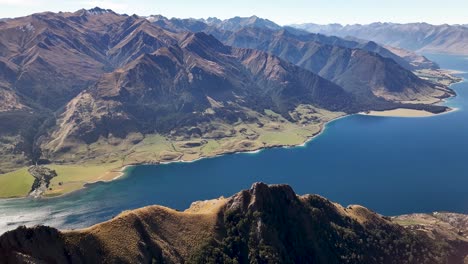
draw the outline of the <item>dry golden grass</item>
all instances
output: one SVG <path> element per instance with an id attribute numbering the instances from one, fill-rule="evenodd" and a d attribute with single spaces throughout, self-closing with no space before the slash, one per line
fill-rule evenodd
<path id="1" fill-rule="evenodd" d="M 190 208 L 186 209 L 183 213 L 198 214 L 203 214 L 214 215 L 218 213 L 221 208 L 221 207 L 225 205 L 226 201 L 227 201 L 226 198 L 220 197 L 221 198 L 210 200 L 193 202 Z"/>
<path id="2" fill-rule="evenodd" d="M 68 193 L 83 188 L 84 184 L 100 181 L 111 181 L 122 173 L 120 169 L 120 163 L 99 164 L 87 163 L 83 164 L 77 165 L 49 165 L 48 167 L 56 171 L 58 176 L 52 179 L 50 183 L 49 190 L 46 191 L 45 196 L 56 196 Z"/>
<path id="3" fill-rule="evenodd" d="M 99 246 L 104 248 L 107 254 L 112 256 L 122 256 L 124 262 L 131 263 L 139 257 L 143 236 L 151 241 L 143 241 L 146 243 L 154 243 L 160 246 L 164 255 L 170 256 L 174 259 L 187 259 L 191 254 L 202 246 L 204 241 L 211 239 L 217 232 L 215 228 L 218 214 L 225 204 L 225 198 L 197 203 L 193 208 L 189 209 L 185 212 L 180 212 L 166 207 L 158 206 L 150 206 L 131 211 L 126 211 L 109 221 L 81 230 L 64 232 L 68 242 L 74 245 L 79 245 L 85 241 L 89 243 L 86 239 L 92 237 L 99 241 Z"/>
<path id="4" fill-rule="evenodd" d="M 22 169 L 12 172 L 0 175 L 0 198 L 9 198 L 26 196 L 31 189 L 34 180 L 33 176 L 28 173 L 27 168 L 22 168 Z"/>
<path id="5" fill-rule="evenodd" d="M 468 220 L 466 215 L 450 213 L 434 213 L 432 214 L 411 214 L 392 217 L 392 222 L 393 222 L 410 229 L 415 229 L 421 232 L 424 232 L 434 239 L 441 236 L 451 240 L 463 240 L 468 241 Z"/>

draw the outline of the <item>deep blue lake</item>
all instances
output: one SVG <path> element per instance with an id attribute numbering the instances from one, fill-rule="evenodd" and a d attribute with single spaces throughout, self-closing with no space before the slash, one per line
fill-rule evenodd
<path id="1" fill-rule="evenodd" d="M 417 212 L 447 211 L 468 213 L 468 82 L 452 85 L 458 96 L 449 100 L 446 104 L 459 110 L 447 114 L 423 118 L 406 118 L 378 117 L 355 115 L 340 119 L 329 124 L 322 135 L 307 143 L 305 147 L 268 149 L 255 154 L 243 153 L 201 160 L 191 163 L 174 163 L 165 165 L 132 167 L 127 170 L 127 175 L 116 181 L 94 185 L 81 191 L 59 198 L 38 200 L 26 199 L 0 200 L 0 234 L 19 225 L 47 224 L 60 228 L 74 228 L 83 227 L 107 220 L 124 210 L 155 204 L 162 205 L 182 210 L 190 206 L 190 202 L 232 195 L 258 181 L 290 184 L 298 194 L 315 193 L 345 205 L 360 204 L 385 215 L 393 215 Z M 442 68 L 468 71 L 468 58 L 440 55 L 427 56 L 440 64 Z M 468 80 L 468 74 L 460 74 Z"/>

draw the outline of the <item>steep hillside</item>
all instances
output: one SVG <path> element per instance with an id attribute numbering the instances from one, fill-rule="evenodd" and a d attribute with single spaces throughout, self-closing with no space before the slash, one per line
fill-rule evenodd
<path id="1" fill-rule="evenodd" d="M 397 101 L 426 100 L 432 97 L 439 98 L 449 97 L 452 93 L 444 87 L 435 85 L 421 80 L 411 72 L 403 67 L 390 57 L 383 57 L 375 53 L 378 49 L 385 55 L 391 52 L 373 43 L 361 44 L 318 35 L 304 35 L 298 36 L 290 33 L 286 30 L 278 31 L 273 31 L 265 29 L 245 28 L 228 36 L 224 35 L 218 37 L 225 38 L 225 42 L 229 45 L 264 50 L 296 64 L 338 84 L 350 92 L 359 96 L 359 101 L 375 101 L 374 96 Z M 354 43 L 355 48 L 346 48 Z"/>
<path id="2" fill-rule="evenodd" d="M 343 38 L 318 34 L 311 34 L 310 32 L 295 27 L 287 26 L 282 27 L 270 21 L 256 17 L 244 17 L 246 18 L 236 17 L 231 19 L 221 20 L 214 18 L 205 20 L 201 19 L 183 19 L 173 18 L 169 19 L 161 15 L 147 17 L 148 20 L 156 25 L 172 32 L 198 32 L 203 31 L 214 35 L 219 39 L 224 41 L 234 34 L 245 31 L 258 32 L 260 36 L 266 34 L 275 34 L 276 31 L 286 31 L 290 37 L 293 37 L 300 41 L 305 41 L 314 42 L 322 44 L 354 49 L 360 49 L 378 54 L 385 58 L 390 58 L 408 70 L 425 69 L 437 69 L 438 65 L 428 60 L 422 56 L 412 53 L 412 56 L 400 56 L 401 52 L 395 52 L 394 48 L 381 46 L 374 42 L 356 38 L 349 37 Z M 236 26 L 225 27 L 225 24 L 232 24 Z M 410 53 L 408 50 L 404 52 Z"/>
<path id="3" fill-rule="evenodd" d="M 192 27 L 194 20 L 169 19 L 160 16 L 151 18 L 152 22 L 173 32 L 196 31 L 202 31 L 212 34 L 229 46 L 256 49 L 271 53 L 319 75 L 340 85 L 349 91 L 359 96 L 358 100 L 366 101 L 370 104 L 377 104 L 375 96 L 398 101 L 432 101 L 452 95 L 451 91 L 442 86 L 438 86 L 422 81 L 409 71 L 420 69 L 438 69 L 437 65 L 420 56 L 398 49 L 392 48 L 392 51 L 371 41 L 353 40 L 317 34 L 312 34 L 289 27 L 284 28 L 268 26 L 260 24 L 256 25 L 246 24 L 230 30 L 223 27 L 223 23 L 230 20 L 207 23 L 202 27 L 203 20 L 196 20 L 198 27 Z M 393 72 L 392 74 L 381 74 L 386 71 Z"/>
<path id="4" fill-rule="evenodd" d="M 141 24 L 150 23 L 143 19 L 119 15 L 111 11 L 96 8 L 89 10 L 82 10 L 72 13 L 40 13 L 25 17 L 10 19 L 0 24 L 0 115 L 2 127 L 0 133 L 0 153 L 2 160 L 1 173 L 29 164 L 39 159 L 40 151 L 35 142 L 54 121 L 54 112 L 58 111 L 74 97 L 98 80 L 101 75 L 128 59 L 123 56 L 118 56 L 127 35 L 142 27 Z M 139 46 L 130 48 L 138 55 L 143 52 Z M 113 52 L 109 54 L 110 46 Z"/>
<path id="5" fill-rule="evenodd" d="M 316 195 L 297 196 L 289 186 L 255 183 L 250 190 L 245 190 L 229 198 L 193 203 L 190 209 L 180 212 L 165 207 L 153 206 L 122 213 L 110 221 L 81 230 L 61 231 L 48 227 L 20 228 L 6 233 L 0 237 L 0 258 L 7 263 L 29 262 L 68 263 L 183 263 L 329 263 L 438 263 L 463 264 L 468 254 L 468 244 L 466 224 L 467 216 L 450 214 L 407 216 L 397 220 L 383 217 L 363 207 L 355 205 L 344 208 Z M 407 219 L 406 228 L 396 223 Z M 427 230 L 421 231 L 419 225 L 424 225 Z"/>
<path id="6" fill-rule="evenodd" d="M 268 147 L 299 145 L 320 132 L 326 122 L 346 114 L 372 110 L 385 110 L 404 107 L 438 113 L 446 111 L 447 107 L 428 104 L 450 95 L 450 89 L 418 79 L 408 69 L 416 66 L 375 43 L 353 41 L 282 29 L 270 21 L 255 17 L 221 21 L 213 18 L 207 20 L 150 18 L 117 14 L 111 10 L 95 8 L 75 12 L 41 13 L 0 22 L 0 171 L 6 182 L 14 182 L 17 173 L 26 173 L 25 166 L 48 163 L 67 165 L 75 164 L 116 169 L 127 164 L 155 163 L 179 160 L 191 160 L 240 151 L 250 151 Z M 45 195 L 55 195 L 81 188 L 83 183 L 57 173 Z M 27 195 L 31 188 L 24 188 L 15 192 Z M 91 175 L 92 180 L 111 176 Z"/>
<path id="7" fill-rule="evenodd" d="M 224 45 L 213 37 L 204 33 L 188 33 L 181 36 L 178 45 L 157 49 L 154 53 L 142 55 L 124 67 L 105 75 L 91 88 L 80 94 L 68 104 L 48 138 L 44 138 L 43 149 L 50 150 L 50 154 L 68 149 L 67 142 L 80 140 L 87 144 L 95 142 L 101 137 L 117 136 L 124 139 L 131 132 L 146 134 L 180 134 L 192 127 L 197 127 L 202 136 L 210 132 L 203 129 L 211 122 L 217 120 L 229 124 L 240 122 L 255 123 L 259 121 L 256 116 L 248 112 L 261 113 L 268 108 L 293 122 L 290 113 L 303 103 L 332 111 L 356 112 L 363 108 L 354 98 L 340 87 L 312 73 L 266 53 L 253 50 L 231 48 Z"/>

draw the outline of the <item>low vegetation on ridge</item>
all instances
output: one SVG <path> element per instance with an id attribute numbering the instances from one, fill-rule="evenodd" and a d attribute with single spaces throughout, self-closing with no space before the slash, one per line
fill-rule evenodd
<path id="1" fill-rule="evenodd" d="M 80 230 L 62 231 L 42 226 L 31 228 L 21 227 L 0 236 L 0 258 L 9 263 L 16 263 L 20 261 L 50 261 L 60 263 L 131 263 L 137 260 L 144 263 L 358 263 L 463 264 L 468 254 L 468 231 L 463 223 L 467 221 L 467 216 L 446 214 L 417 216 L 405 216 L 399 219 L 383 217 L 363 207 L 355 205 L 345 208 L 317 195 L 297 196 L 289 186 L 255 183 L 251 189 L 242 191 L 231 197 L 193 203 L 190 209 L 180 212 L 162 206 L 151 206 L 122 213 L 110 221 Z M 406 219 L 405 227 L 397 224 Z M 425 225 L 424 230 L 418 225 Z M 408 224 L 410 218 L 414 223 Z"/>

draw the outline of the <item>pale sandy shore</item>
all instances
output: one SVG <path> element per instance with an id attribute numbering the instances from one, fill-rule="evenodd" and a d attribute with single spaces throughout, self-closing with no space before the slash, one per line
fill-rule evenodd
<path id="1" fill-rule="evenodd" d="M 397 109 L 382 111 L 376 111 L 362 112 L 358 114 L 365 115 L 375 116 L 396 117 L 427 117 L 437 115 L 435 114 L 427 111 L 410 109 L 399 108 Z"/>
<path id="2" fill-rule="evenodd" d="M 456 74 L 464 74 L 468 72 L 458 70 L 444 69 L 440 70 L 440 71 L 446 74 L 451 74 L 449 75 Z"/>

